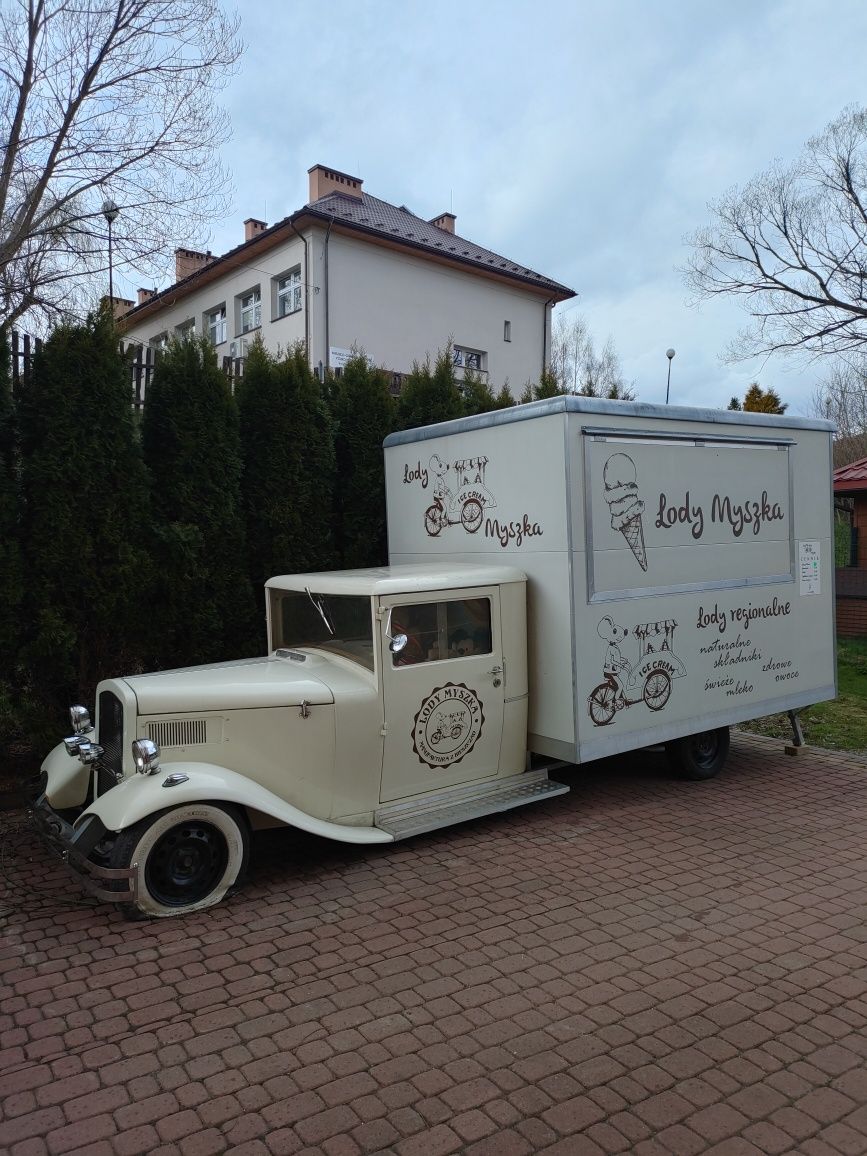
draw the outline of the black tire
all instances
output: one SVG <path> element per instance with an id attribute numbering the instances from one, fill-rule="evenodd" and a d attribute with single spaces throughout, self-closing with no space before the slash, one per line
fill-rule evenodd
<path id="1" fill-rule="evenodd" d="M 127 868 L 136 864 L 137 897 L 127 912 L 134 918 L 182 915 L 213 906 L 242 881 L 249 860 L 249 831 L 245 816 L 234 806 L 215 803 L 188 803 L 150 816 L 120 833 L 112 848 L 109 865 L 114 868 Z"/>
<path id="2" fill-rule="evenodd" d="M 678 739 L 666 744 L 666 751 L 673 768 L 680 777 L 688 780 L 701 781 L 713 778 L 722 770 L 728 756 L 730 744 L 729 727 L 723 727 Z"/>

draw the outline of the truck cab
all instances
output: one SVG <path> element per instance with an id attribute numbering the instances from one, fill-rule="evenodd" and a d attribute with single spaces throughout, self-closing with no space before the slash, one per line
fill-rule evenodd
<path id="1" fill-rule="evenodd" d="M 266 585 L 268 654 L 261 658 L 106 680 L 98 685 L 95 729 L 83 708 L 74 708 L 75 734 L 56 747 L 43 764 L 44 790 L 37 806 L 43 825 L 99 897 L 123 903 L 145 916 L 167 916 L 212 905 L 238 883 L 248 859 L 251 830 L 281 823 L 340 841 L 359 843 L 385 842 L 567 790 L 540 770 L 525 775 L 527 710 L 526 577 L 514 567 L 450 563 L 273 577 Z"/>

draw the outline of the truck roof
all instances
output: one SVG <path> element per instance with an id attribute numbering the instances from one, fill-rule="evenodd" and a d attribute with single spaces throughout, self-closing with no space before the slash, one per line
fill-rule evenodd
<path id="1" fill-rule="evenodd" d="M 311 590 L 317 593 L 373 596 L 439 590 L 460 589 L 473 586 L 486 586 L 527 581 L 525 573 L 517 567 L 450 562 L 448 563 L 413 564 L 330 572 L 291 574 L 274 576 L 266 582 L 266 588 L 291 591 Z"/>
<path id="2" fill-rule="evenodd" d="M 836 428 L 833 422 L 820 419 L 735 411 L 591 398 L 570 394 L 512 406 L 499 410 L 389 434 L 383 442 L 385 447 L 409 444 L 461 432 L 549 416 L 560 413 L 581 413 L 589 415 L 610 415 L 628 419 L 661 419 L 672 422 L 704 422 L 720 426 L 773 427 L 777 429 L 815 429 L 833 432 Z M 738 431 L 732 428 L 729 433 L 736 435 Z"/>

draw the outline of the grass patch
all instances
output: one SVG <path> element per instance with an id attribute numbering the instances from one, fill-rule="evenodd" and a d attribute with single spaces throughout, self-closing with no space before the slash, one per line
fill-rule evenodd
<path id="1" fill-rule="evenodd" d="M 838 696 L 835 700 L 800 709 L 799 714 L 806 741 L 812 746 L 863 753 L 867 752 L 867 640 L 850 640 L 838 639 L 837 652 Z M 784 739 L 792 736 L 787 714 L 779 714 L 760 718 L 740 725 L 740 729 L 753 733 Z"/>

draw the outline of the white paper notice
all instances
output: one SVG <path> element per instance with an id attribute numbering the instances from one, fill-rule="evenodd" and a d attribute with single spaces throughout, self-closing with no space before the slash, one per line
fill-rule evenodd
<path id="1" fill-rule="evenodd" d="M 820 541 L 800 541 L 799 546 L 799 561 L 800 595 L 820 595 Z"/>

